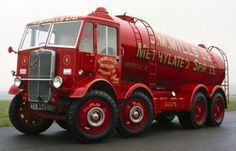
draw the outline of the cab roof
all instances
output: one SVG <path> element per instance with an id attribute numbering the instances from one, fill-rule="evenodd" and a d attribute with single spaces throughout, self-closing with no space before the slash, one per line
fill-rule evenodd
<path id="1" fill-rule="evenodd" d="M 108 20 L 112 22 L 114 22 L 114 21 L 113 17 L 109 15 L 107 10 L 105 9 L 107 8 L 99 7 L 95 10 L 95 11 L 91 13 L 84 17 L 80 16 L 62 16 L 50 18 L 36 21 L 32 22 L 28 24 L 27 25 L 27 26 L 34 25 L 49 23 L 59 22 L 68 21 L 73 21 L 81 19 L 88 18 L 101 19 Z"/>

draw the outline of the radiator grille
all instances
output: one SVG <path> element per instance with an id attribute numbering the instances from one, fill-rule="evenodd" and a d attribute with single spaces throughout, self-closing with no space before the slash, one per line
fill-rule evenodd
<path id="1" fill-rule="evenodd" d="M 48 102 L 50 99 L 51 94 L 50 79 L 52 79 L 54 77 L 55 71 L 55 52 L 51 50 L 39 50 L 31 52 L 30 56 L 29 69 L 29 76 L 28 91 L 28 95 L 29 101 L 36 102 Z"/>

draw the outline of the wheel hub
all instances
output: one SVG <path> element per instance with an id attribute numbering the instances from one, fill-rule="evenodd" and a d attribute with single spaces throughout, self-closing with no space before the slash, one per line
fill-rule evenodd
<path id="1" fill-rule="evenodd" d="M 99 116 L 98 113 L 93 113 L 91 116 L 92 120 L 94 121 L 98 121 L 99 120 Z"/>
<path id="2" fill-rule="evenodd" d="M 137 123 L 141 122 L 144 116 L 144 112 L 142 108 L 139 106 L 135 106 L 131 108 L 129 115 L 130 120 L 135 123 Z"/>
<path id="3" fill-rule="evenodd" d="M 224 111 L 223 106 L 220 101 L 217 101 L 214 105 L 214 117 L 216 120 L 217 121 L 221 121 L 223 117 L 224 112 L 223 114 Z"/>
<path id="4" fill-rule="evenodd" d="M 102 125 L 103 124 L 105 119 L 105 115 L 104 111 L 100 108 L 99 107 L 96 107 L 92 108 L 88 111 L 87 116 L 87 120 L 89 124 L 90 125 L 94 127 L 98 127 Z"/>
<path id="5" fill-rule="evenodd" d="M 196 105 L 195 113 L 195 117 L 198 123 L 203 123 L 206 116 L 206 107 L 204 103 L 204 101 L 200 100 L 199 100 Z"/>

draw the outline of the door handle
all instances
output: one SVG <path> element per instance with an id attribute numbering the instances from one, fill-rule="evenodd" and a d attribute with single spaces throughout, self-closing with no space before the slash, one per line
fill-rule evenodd
<path id="1" fill-rule="evenodd" d="M 121 59 L 121 57 L 120 56 L 116 56 L 115 58 L 117 63 L 119 63 Z"/>

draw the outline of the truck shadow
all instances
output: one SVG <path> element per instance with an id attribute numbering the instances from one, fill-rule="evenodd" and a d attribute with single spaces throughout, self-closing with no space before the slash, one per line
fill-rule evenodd
<path id="1" fill-rule="evenodd" d="M 213 140 L 218 137 L 223 138 L 231 137 L 234 132 L 235 121 L 234 119 L 232 124 L 231 119 L 236 116 L 233 114 L 234 116 L 226 117 L 225 121 L 222 126 L 216 128 L 212 127 L 206 127 L 201 129 L 189 130 L 183 129 L 176 118 L 174 121 L 169 123 L 162 123 L 154 122 L 151 127 L 149 131 L 138 137 L 132 138 L 125 138 L 115 132 L 105 140 L 101 142 L 92 144 L 82 144 L 74 139 L 70 132 L 66 131 L 61 128 L 56 124 L 53 124 L 52 127 L 45 132 L 39 135 L 35 136 L 23 135 L 13 128 L 3 128 L 0 134 L 2 134 L 0 137 L 0 151 L 25 151 L 29 150 L 44 151 L 53 151 L 57 150 L 61 151 L 65 150 L 76 151 L 80 150 L 83 151 L 92 151 L 96 150 L 105 151 L 118 151 L 133 150 L 137 151 L 146 150 L 156 150 L 159 148 L 173 150 L 178 147 L 180 151 L 187 146 L 185 144 L 191 145 L 196 147 L 196 141 L 207 141 Z"/>
<path id="2" fill-rule="evenodd" d="M 80 142 L 76 141 L 69 131 L 62 129 L 55 124 L 49 129 L 49 130 L 39 135 L 25 135 L 21 134 L 17 135 L 14 135 L 12 139 L 16 142 L 26 142 L 30 144 L 31 142 L 33 143 L 37 142 L 38 145 L 43 144 L 62 144 L 60 143 L 67 144 L 81 144 Z M 127 141 L 127 139 L 132 140 L 143 139 L 149 137 L 161 135 L 170 133 L 174 131 L 181 131 L 182 129 L 177 120 L 174 121 L 169 123 L 162 123 L 154 122 L 151 127 L 149 131 L 146 132 L 142 135 L 138 137 L 132 138 L 125 138 L 120 135 L 115 131 L 113 133 L 109 138 L 101 142 L 100 142 L 96 144 L 105 143 L 111 143 L 117 141 Z"/>

